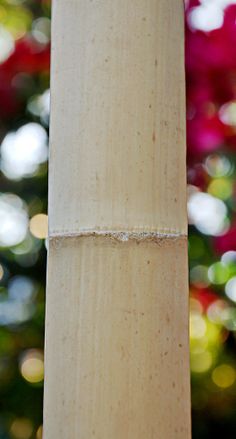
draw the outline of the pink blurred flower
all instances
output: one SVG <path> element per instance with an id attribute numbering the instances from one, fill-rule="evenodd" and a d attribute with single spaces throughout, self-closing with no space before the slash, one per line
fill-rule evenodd
<path id="1" fill-rule="evenodd" d="M 217 116 L 209 116 L 211 117 L 203 116 L 198 116 L 187 122 L 187 140 L 189 151 L 190 156 L 195 156 L 204 155 L 211 152 L 216 150 L 221 147 L 224 142 L 224 125 Z"/>
<path id="2" fill-rule="evenodd" d="M 218 113 L 221 106 L 225 103 L 236 99 L 236 5 L 232 5 L 225 9 L 224 23 L 222 27 L 211 32 L 195 31 L 186 26 L 186 64 L 187 86 L 187 132 L 188 156 L 190 161 L 199 161 L 201 157 L 222 147 L 228 146 L 231 148 L 236 148 L 236 138 L 235 129 L 224 124 L 219 118 Z M 190 1 L 187 16 L 192 7 L 197 6 L 198 2 Z"/>
<path id="3" fill-rule="evenodd" d="M 234 222 L 231 227 L 224 235 L 220 236 L 214 238 L 214 247 L 217 253 L 222 254 L 230 250 L 236 250 L 236 222 Z"/>

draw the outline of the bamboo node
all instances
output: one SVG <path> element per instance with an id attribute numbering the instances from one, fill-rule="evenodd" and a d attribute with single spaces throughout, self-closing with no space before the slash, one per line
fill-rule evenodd
<path id="1" fill-rule="evenodd" d="M 164 240 L 175 240 L 179 238 L 187 238 L 187 235 L 183 233 L 173 232 L 163 232 L 131 231 L 126 231 L 94 230 L 83 230 L 78 232 L 67 232 L 53 233 L 49 234 L 49 240 L 54 243 L 55 248 L 60 248 L 61 243 L 64 239 L 68 239 L 88 237 L 101 237 L 121 242 L 136 241 L 137 243 L 145 241 L 150 241 L 154 242 L 159 243 Z"/>

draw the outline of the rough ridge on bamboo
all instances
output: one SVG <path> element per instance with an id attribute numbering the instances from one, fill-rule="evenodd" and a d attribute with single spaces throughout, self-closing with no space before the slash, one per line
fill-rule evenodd
<path id="1" fill-rule="evenodd" d="M 44 414 L 44 439 L 190 439 L 190 406 L 188 340 L 188 304 L 186 226 L 184 32 L 182 0 L 138 0 L 134 3 L 126 0 L 54 0 L 53 9 L 51 91 L 52 95 L 49 197 L 50 239 L 48 265 L 46 326 L 46 368 Z"/>

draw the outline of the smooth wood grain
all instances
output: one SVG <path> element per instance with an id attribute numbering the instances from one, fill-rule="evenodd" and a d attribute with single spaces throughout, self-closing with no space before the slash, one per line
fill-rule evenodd
<path id="1" fill-rule="evenodd" d="M 45 392 L 44 411 L 44 439 L 190 439 L 190 399 L 188 333 L 188 307 L 186 217 L 184 32 L 182 0 L 53 0 L 52 56 L 52 92 L 49 197 L 49 250 L 47 283 Z"/>

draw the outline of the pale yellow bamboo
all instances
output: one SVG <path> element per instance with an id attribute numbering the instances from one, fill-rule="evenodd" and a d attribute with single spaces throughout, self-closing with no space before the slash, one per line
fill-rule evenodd
<path id="1" fill-rule="evenodd" d="M 52 57 L 52 98 L 49 200 L 50 236 L 48 273 L 46 331 L 46 366 L 44 420 L 44 439 L 190 439 L 190 404 L 189 389 L 186 221 L 184 39 L 183 0 L 54 0 L 53 8 Z"/>

